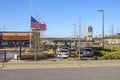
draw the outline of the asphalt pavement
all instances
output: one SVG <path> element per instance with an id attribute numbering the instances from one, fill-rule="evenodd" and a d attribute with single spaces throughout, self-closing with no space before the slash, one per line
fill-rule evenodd
<path id="1" fill-rule="evenodd" d="M 3 63 L 2 61 L 0 64 L 0 80 L 120 80 L 120 60 L 95 60 L 77 61 L 71 61 L 57 60 L 57 59 L 53 61 L 37 61 L 17 60 L 13 60 Z"/>
<path id="2" fill-rule="evenodd" d="M 78 68 L 46 68 L 36 69 L 38 68 L 34 69 L 8 69 L 0 70 L 0 80 L 120 80 L 120 67 L 82 67 Z"/>

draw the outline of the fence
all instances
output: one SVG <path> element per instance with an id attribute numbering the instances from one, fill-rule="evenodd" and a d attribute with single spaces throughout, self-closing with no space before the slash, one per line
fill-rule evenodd
<path id="1" fill-rule="evenodd" d="M 4 50 L 2 51 L 0 51 L 0 61 L 6 61 L 6 51 Z"/>

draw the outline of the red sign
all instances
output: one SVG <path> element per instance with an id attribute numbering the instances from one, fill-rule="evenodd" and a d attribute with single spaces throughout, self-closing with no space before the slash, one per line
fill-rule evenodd
<path id="1" fill-rule="evenodd" d="M 2 40 L 30 40 L 30 36 L 2 36 Z"/>

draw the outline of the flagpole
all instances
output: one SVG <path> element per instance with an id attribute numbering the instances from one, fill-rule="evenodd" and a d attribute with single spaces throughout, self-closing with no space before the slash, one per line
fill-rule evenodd
<path id="1" fill-rule="evenodd" d="M 30 32 L 30 49 L 32 49 L 31 42 L 32 40 L 31 16 L 32 16 L 32 0 L 30 0 L 30 29 L 31 29 L 31 32 Z M 35 62 L 37 60 L 37 54 L 36 54 L 36 39 L 35 39 Z M 36 38 L 36 37 L 35 37 Z"/>
<path id="2" fill-rule="evenodd" d="M 32 10 L 31 5 L 32 7 L 32 0 L 30 0 L 30 50 L 32 48 L 31 44 L 31 40 L 32 38 L 31 37 L 32 35 L 31 32 L 32 34 L 31 30 L 32 32 L 31 25 L 31 20 Z"/>

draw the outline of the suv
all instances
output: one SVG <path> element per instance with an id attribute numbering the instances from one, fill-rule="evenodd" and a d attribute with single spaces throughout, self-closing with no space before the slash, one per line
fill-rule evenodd
<path id="1" fill-rule="evenodd" d="M 79 52 L 80 52 L 80 54 L 84 57 L 92 57 L 94 53 L 92 48 L 81 48 Z"/>

